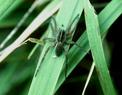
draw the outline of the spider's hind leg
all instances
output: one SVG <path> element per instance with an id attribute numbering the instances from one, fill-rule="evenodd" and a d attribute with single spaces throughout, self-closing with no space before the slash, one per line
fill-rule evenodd
<path id="1" fill-rule="evenodd" d="M 52 46 L 49 46 L 46 50 L 40 63 L 36 71 L 34 76 L 36 77 L 40 69 L 41 65 L 41 64 L 44 60 L 45 57 L 49 50 Z"/>
<path id="2" fill-rule="evenodd" d="M 68 64 L 68 50 L 64 49 L 65 53 L 65 57 L 66 57 L 64 65 L 64 71 L 65 79 L 67 79 L 67 74 L 68 66 L 67 62 Z"/>

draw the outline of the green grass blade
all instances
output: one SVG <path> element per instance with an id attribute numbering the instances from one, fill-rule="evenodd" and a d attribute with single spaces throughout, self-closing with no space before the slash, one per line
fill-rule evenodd
<path id="1" fill-rule="evenodd" d="M 93 59 L 95 63 L 96 68 L 98 75 L 99 80 L 103 90 L 104 95 L 116 95 L 116 93 L 112 83 L 110 75 L 107 67 L 107 63 L 105 57 L 103 48 L 102 44 L 102 40 L 101 38 L 99 24 L 97 14 L 96 16 L 95 11 L 94 9 L 88 0 L 84 0 L 84 9 L 85 15 L 86 27 L 89 43 L 92 54 Z"/>
<path id="2" fill-rule="evenodd" d="M 53 56 L 55 55 L 54 50 L 53 48 L 50 49 L 48 53 L 44 56 L 44 53 L 47 48 L 49 43 L 47 43 L 44 48 L 42 52 L 42 54 L 38 63 L 38 65 L 41 64 L 41 68 L 40 69 L 36 77 L 34 77 L 30 88 L 29 93 L 28 95 L 53 95 L 54 93 L 55 87 L 58 80 L 60 74 L 64 65 L 65 61 L 65 55 L 63 54 L 59 57 L 54 58 Z M 75 17 L 79 14 L 80 15 L 82 11 L 80 10 L 82 9 L 81 6 L 81 1 L 77 0 L 72 0 L 74 1 L 68 0 L 64 0 L 61 8 L 59 12 L 56 17 L 56 18 L 59 28 L 63 23 L 65 30 L 68 25 L 69 21 Z M 43 62 L 41 63 L 41 60 L 43 56 L 46 57 L 45 58 Z M 49 32 L 50 34 L 50 31 Z M 37 67 L 38 69 L 38 66 Z"/>
<path id="3" fill-rule="evenodd" d="M 107 31 L 110 27 L 115 21 L 122 13 L 122 1 L 118 0 L 114 0 L 112 1 L 102 10 L 98 16 L 99 21 L 99 25 L 101 30 L 100 33 L 101 31 L 102 38 L 104 38 L 108 31 Z M 77 65 L 84 57 L 87 53 L 83 51 L 82 51 L 78 48 L 75 46 L 74 46 L 70 49 L 69 53 L 70 57 L 69 55 L 70 58 L 68 64 L 68 69 L 67 71 L 69 75 Z M 90 51 L 89 50 L 89 46 L 87 36 L 85 31 L 82 36 L 81 36 L 77 42 L 77 43 L 83 47 L 83 49 Z M 62 73 L 59 79 L 56 87 L 56 92 L 57 90 L 63 82 L 66 79 L 63 77 L 63 73 Z"/>
<path id="4" fill-rule="evenodd" d="M 24 15 L 22 18 L 15 27 L 10 33 L 9 35 L 8 33 L 8 35 L 5 39 L 0 45 L 0 48 L 3 48 L 5 45 L 14 35 L 19 29 L 29 16 L 37 6 L 43 4 L 44 2 L 45 1 L 41 2 L 39 1 L 41 0 L 36 0 L 31 6 L 28 10 Z"/>
<path id="5" fill-rule="evenodd" d="M 0 28 L 14 27 L 16 26 L 18 22 L 22 17 L 25 12 L 24 11 L 21 13 L 18 11 L 16 12 L 14 12 L 4 19 L 3 18 L 0 22 Z M 35 15 L 30 15 L 32 16 L 29 16 L 27 21 L 23 24 L 22 25 L 23 27 L 27 27 L 27 25 L 29 25 L 33 19 L 34 19 Z M 18 9 L 19 9 L 18 7 L 17 11 Z M 29 5 L 29 4 L 28 3 L 28 5 Z M 13 19 L 13 17 L 14 17 L 14 18 Z"/>
<path id="6" fill-rule="evenodd" d="M 94 72 L 95 64 L 94 62 L 93 62 L 88 75 L 85 85 L 82 92 L 82 95 L 84 95 L 86 91 L 86 89 L 89 83 L 92 76 L 93 70 Z M 110 63 L 109 65 L 110 61 L 110 50 L 108 45 L 106 41 L 104 41 L 103 46 L 104 44 L 105 55 L 106 59 L 108 64 L 107 64 L 109 68 Z"/>
<path id="7" fill-rule="evenodd" d="M 90 67 L 90 72 L 89 73 L 84 87 L 82 93 L 82 95 L 85 95 L 85 92 L 91 78 L 93 71 L 94 71 L 95 63 L 93 61 L 91 68 Z"/>
<path id="8" fill-rule="evenodd" d="M 10 12 L 16 8 L 16 7 L 24 1 L 20 0 L 5 0 L 7 1 L 3 0 L 0 0 L 0 21 L 6 17 L 6 16 L 10 14 Z"/>
<path id="9" fill-rule="evenodd" d="M 99 19 L 99 21 L 102 26 L 101 28 L 100 26 L 101 31 L 107 31 L 110 27 L 112 24 L 113 23 L 114 23 L 117 18 L 122 14 L 122 1 L 120 0 L 112 0 L 108 6 L 105 6 L 107 7 L 103 10 L 101 12 L 98 17 Z M 101 34 L 103 37 L 103 39 L 105 35 L 106 36 L 104 33 L 106 32 L 101 32 Z M 103 22 L 103 17 L 105 19 Z M 107 35 L 107 32 L 106 33 Z"/>

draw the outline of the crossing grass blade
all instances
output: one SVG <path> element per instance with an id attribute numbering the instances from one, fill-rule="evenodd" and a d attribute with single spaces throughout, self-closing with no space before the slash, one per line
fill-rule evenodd
<path id="1" fill-rule="evenodd" d="M 93 70 L 94 72 L 95 64 L 94 62 L 93 62 L 90 69 L 87 79 L 82 92 L 82 95 L 84 95 L 86 91 L 88 85 L 92 76 Z M 105 52 L 105 56 L 107 61 L 108 69 L 109 67 L 110 63 L 109 65 L 110 61 L 110 52 L 109 47 L 106 41 L 103 42 Z"/>
<path id="2" fill-rule="evenodd" d="M 115 21 L 122 13 L 122 1 L 118 0 L 114 0 L 112 1 L 99 13 L 98 17 L 100 29 L 102 31 L 100 31 L 102 38 L 103 40 L 104 38 L 108 32 L 109 31 L 107 31 L 110 27 Z M 67 69 L 68 75 L 69 75 L 77 65 L 84 57 L 87 53 L 87 52 L 82 51 L 78 48 L 75 46 L 73 46 L 70 50 L 68 56 L 69 54 L 68 70 Z M 85 31 L 78 40 L 77 43 L 81 46 L 86 50 L 89 51 L 89 46 L 87 36 L 86 31 Z M 57 91 L 57 90 L 61 85 L 64 81 L 65 79 L 63 75 L 63 73 L 61 74 L 56 87 L 55 91 Z"/>
<path id="3" fill-rule="evenodd" d="M 93 72 L 95 67 L 95 63 L 93 62 L 90 69 L 86 82 L 82 92 L 82 95 L 85 95 L 85 92 L 87 87 L 89 83 Z"/>
<path id="4" fill-rule="evenodd" d="M 87 34 L 88 38 L 91 51 L 93 59 L 93 60 L 95 63 L 96 69 L 97 71 L 100 84 L 101 84 L 104 95 L 116 95 L 116 93 L 113 85 L 112 82 L 109 72 L 108 68 L 107 67 L 107 63 L 105 58 L 104 49 L 103 51 L 102 41 L 100 33 L 100 29 L 97 14 L 96 16 L 95 11 L 94 9 L 88 0 L 84 0 L 84 6 L 85 18 L 86 26 Z"/>
<path id="5" fill-rule="evenodd" d="M 39 3 L 39 1 L 35 1 L 24 15 L 17 25 L 16 26 L 11 32 L 0 45 L 0 48 L 3 48 L 5 45 L 14 35 L 19 29 L 29 16 L 38 5 Z M 43 2 L 42 1 L 42 3 L 43 3 Z M 40 3 L 40 5 L 41 5 L 41 4 Z"/>
<path id="6" fill-rule="evenodd" d="M 48 47 L 48 45 L 51 43 L 47 43 L 44 47 L 43 52 L 42 50 L 42 55 L 40 57 L 37 68 L 38 68 L 39 64 L 41 64 L 41 66 L 41 67 L 38 72 L 36 77 L 34 76 L 28 95 L 53 95 L 54 93 L 54 92 L 56 85 L 57 82 L 60 74 L 64 65 L 66 58 L 65 60 L 65 55 L 63 54 L 59 57 L 54 58 L 53 56 L 55 55 L 54 50 L 56 49 L 50 48 L 49 52 L 44 56 L 44 54 L 44 53 Z M 81 2 L 80 0 L 63 0 L 63 3 L 56 17 L 56 20 L 60 28 L 63 23 L 65 29 L 66 29 L 71 19 L 72 19 L 78 15 L 78 14 L 80 15 L 82 11 L 80 10 L 82 9 Z M 44 61 L 41 63 L 41 62 L 43 55 L 44 57 Z M 49 28 L 49 30 L 49 37 L 51 32 Z M 64 73 L 63 75 L 65 75 Z"/>

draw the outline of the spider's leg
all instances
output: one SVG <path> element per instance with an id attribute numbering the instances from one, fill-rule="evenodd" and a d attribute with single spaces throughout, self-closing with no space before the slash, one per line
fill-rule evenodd
<path id="1" fill-rule="evenodd" d="M 64 43 L 67 45 L 68 45 L 72 44 L 78 46 L 80 48 L 82 48 L 80 45 L 73 41 L 68 41 Z"/>
<path id="2" fill-rule="evenodd" d="M 52 21 L 50 25 L 51 27 L 52 32 L 54 37 L 56 37 L 56 35 L 58 31 L 57 23 L 55 18 L 52 16 Z M 53 22 L 53 23 L 52 24 L 52 22 Z"/>
<path id="3" fill-rule="evenodd" d="M 74 31 L 76 28 L 77 24 L 79 20 L 79 13 L 72 21 L 68 26 L 68 28 L 66 30 L 69 32 Z M 76 24 L 73 28 L 72 30 L 72 26 L 75 22 Z"/>
<path id="4" fill-rule="evenodd" d="M 70 39 L 73 37 L 72 32 L 68 32 L 67 34 L 66 32 L 66 41 L 72 40 Z"/>
<path id="5" fill-rule="evenodd" d="M 48 47 L 45 52 L 41 61 L 41 62 L 38 67 L 36 71 L 35 76 L 36 77 L 38 72 L 39 72 L 41 65 L 41 64 L 44 60 L 44 59 L 50 48 L 54 47 L 55 43 L 55 41 L 54 43 L 54 45 Z M 54 41 L 52 38 L 45 38 L 45 42 L 46 40 L 53 41 Z"/>
<path id="6" fill-rule="evenodd" d="M 49 50 L 52 46 L 49 46 L 46 50 L 41 61 L 41 62 L 38 67 L 34 76 L 36 77 L 40 69 L 41 65 L 41 64 L 44 60 L 45 57 Z"/>
<path id="7" fill-rule="evenodd" d="M 78 14 L 71 23 L 68 27 L 66 31 L 67 31 L 66 34 L 66 39 L 67 41 L 72 39 L 73 35 L 73 33 L 76 29 L 79 18 L 79 14 Z M 74 27 L 72 28 L 73 23 L 76 23 Z"/>
<path id="8" fill-rule="evenodd" d="M 26 44 L 28 42 L 30 42 L 42 45 L 43 46 L 44 45 L 46 41 L 53 42 L 56 40 L 53 38 L 48 38 L 40 39 L 32 38 L 28 38 L 28 39 L 23 42 L 22 42 L 20 46 Z"/>
<path id="9" fill-rule="evenodd" d="M 64 49 L 65 53 L 64 51 L 66 59 L 65 61 L 64 68 L 65 80 L 67 77 L 68 63 L 67 65 L 68 61 L 68 50 Z"/>
<path id="10" fill-rule="evenodd" d="M 17 48 L 23 45 L 27 44 L 27 42 L 30 42 L 39 44 L 43 46 L 44 44 L 43 40 L 41 40 L 34 38 L 28 38 L 28 39 L 24 41 L 17 46 Z"/>
<path id="11" fill-rule="evenodd" d="M 56 36 L 55 29 L 53 26 L 52 22 L 50 25 L 52 32 L 53 36 L 55 37 Z"/>
<path id="12" fill-rule="evenodd" d="M 80 45 L 73 41 L 71 41 L 67 42 L 69 41 L 65 42 L 66 45 L 70 45 L 71 44 L 75 45 L 81 49 L 85 52 L 89 52 L 88 51 L 83 49 Z"/>
<path id="13" fill-rule="evenodd" d="M 44 41 L 40 39 L 32 38 L 28 38 L 28 39 L 21 43 L 21 45 L 26 44 L 28 42 L 36 43 L 37 44 L 44 45 Z"/>
<path id="14" fill-rule="evenodd" d="M 45 42 L 49 41 L 50 42 L 55 42 L 55 38 L 50 38 L 46 37 L 42 40 Z"/>

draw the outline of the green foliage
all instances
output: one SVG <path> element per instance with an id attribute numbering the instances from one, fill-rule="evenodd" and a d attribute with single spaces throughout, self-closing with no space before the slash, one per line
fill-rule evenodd
<path id="1" fill-rule="evenodd" d="M 18 7 L 16 6 L 18 6 L 24 1 L 20 0 L 9 0 L 3 1 L 5 0 L 0 0 L 0 21 L 10 14 L 13 9 L 14 11 L 14 9 Z"/>
<path id="2" fill-rule="evenodd" d="M 116 95 L 116 91 L 112 82 L 112 78 L 110 76 L 108 72 L 109 70 L 107 66 L 108 62 L 105 58 L 106 54 L 103 48 L 103 40 L 107 36 L 108 30 L 115 21 L 122 13 L 122 0 L 113 0 L 106 5 L 104 9 L 97 15 L 95 12 L 95 10 L 88 0 L 53 0 L 47 3 L 47 1 L 49 0 L 44 0 L 46 3 L 40 4 L 40 6 L 36 5 L 35 12 L 43 15 L 44 10 L 50 18 L 55 12 L 55 18 L 59 28 L 62 28 L 62 25 L 64 25 L 63 29 L 66 30 L 66 29 L 70 23 L 77 15 L 81 16 L 79 22 L 84 21 L 86 24 L 86 31 L 81 31 L 82 26 L 78 27 L 80 29 L 79 33 L 84 32 L 78 39 L 74 36 L 77 40 L 76 43 L 80 45 L 82 49 L 74 45 L 70 48 L 69 46 L 65 48 L 69 49 L 68 56 L 67 70 L 65 70 L 65 66 L 66 57 L 64 52 L 60 57 L 54 57 L 55 53 L 55 48 L 50 48 L 48 52 L 45 54 L 46 51 L 51 44 L 50 41 L 46 43 L 43 48 L 38 45 L 35 46 L 30 55 L 29 60 L 27 60 L 27 57 L 30 52 L 31 43 L 26 42 L 28 43 L 20 47 L 5 59 L 0 65 L 0 95 L 11 95 L 9 94 L 16 95 L 51 95 L 55 94 L 60 93 L 59 88 L 64 83 L 65 79 L 65 71 L 67 71 L 68 77 L 85 56 L 91 50 L 93 61 L 95 63 L 95 67 L 97 72 L 97 76 L 91 75 L 100 79 L 93 84 L 101 87 L 104 95 Z M 0 42 L 2 42 L 1 40 L 4 40 L 4 37 L 9 33 L 8 31 L 12 30 L 9 28 L 17 25 L 19 19 L 25 14 L 16 10 L 23 8 L 25 12 L 30 5 L 30 1 L 14 0 L 6 0 L 6 2 L 0 0 L 0 27 L 1 31 L 0 36 L 1 36 Z M 40 24 L 35 20 L 39 18 L 34 15 L 29 14 L 29 16 L 26 21 L 22 26 L 27 27 L 26 29 L 35 31 Z M 41 26 L 37 31 L 41 31 L 42 35 L 41 38 L 45 37 L 52 37 L 51 33 L 52 33 L 50 26 L 50 20 L 47 19 L 49 18 L 39 17 L 44 21 L 40 23 L 45 23 L 49 22 L 49 27 L 46 31 L 42 28 L 47 28 L 45 25 Z M 9 44 L 18 38 L 18 35 L 9 37 L 12 39 L 8 44 Z M 86 79 L 87 79 L 86 75 L 80 75 L 84 79 L 80 80 L 85 83 Z M 23 27 L 21 27 L 16 34 L 20 35 L 20 30 L 23 31 Z M 1 49 L 0 53 L 0 57 L 4 53 L 4 49 Z M 36 24 L 34 30 L 31 25 L 34 23 Z M 56 9 L 52 8 L 59 4 L 60 6 Z M 34 76 L 38 69 L 39 68 L 39 71 L 36 77 Z M 83 18 L 83 11 L 84 9 L 85 20 Z M 28 6 L 24 7 L 24 3 L 27 3 Z M 15 13 L 17 17 L 13 18 L 13 16 Z M 73 31 L 73 35 L 74 34 L 78 32 Z M 28 24 L 32 21 L 32 23 L 29 26 Z M 99 81 L 100 85 L 96 85 Z M 88 64 L 83 63 L 88 67 Z M 5 48 L 10 47 L 6 45 Z M 56 10 L 53 12 L 50 10 Z M 45 60 L 42 62 L 42 58 Z M 99 95 L 102 93 L 99 91 Z M 91 80 L 93 78 L 88 78 Z M 16 86 L 18 88 L 16 91 Z M 21 94 L 18 94 L 18 90 L 19 92 Z M 75 26 L 75 22 L 73 26 Z M 40 69 L 39 65 L 41 65 Z"/>

